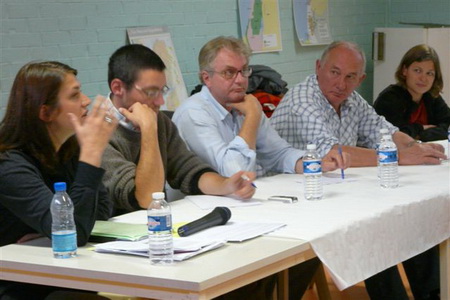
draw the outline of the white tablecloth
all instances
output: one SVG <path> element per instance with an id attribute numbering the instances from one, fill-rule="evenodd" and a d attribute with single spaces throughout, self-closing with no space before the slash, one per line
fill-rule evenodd
<path id="1" fill-rule="evenodd" d="M 369 277 L 385 269 L 420 253 L 450 237 L 450 223 L 449 162 L 436 166 L 399 166 L 400 187 L 393 189 L 384 189 L 379 186 L 376 168 L 352 168 L 345 171 L 346 178 L 356 180 L 351 182 L 324 186 L 324 198 L 319 201 L 303 201 L 302 175 L 281 175 L 260 179 L 255 182 L 258 187 L 255 198 L 265 200 L 271 195 L 295 195 L 301 200 L 295 204 L 289 204 L 267 201 L 262 205 L 249 208 L 232 209 L 233 218 L 240 220 L 259 220 L 288 223 L 286 227 L 272 234 L 279 236 L 309 240 L 317 255 L 329 270 L 339 289 L 344 289 Z"/>
<path id="2" fill-rule="evenodd" d="M 271 234 L 287 238 L 303 239 L 310 242 L 316 254 L 328 269 L 339 289 L 345 289 L 385 269 L 420 253 L 450 237 L 450 163 L 446 161 L 440 165 L 432 166 L 399 166 L 400 187 L 393 189 L 381 188 L 378 181 L 376 168 L 350 168 L 345 171 L 346 178 L 343 183 L 324 185 L 324 198 L 319 201 L 307 201 L 303 199 L 302 175 L 283 174 L 256 180 L 257 190 L 254 198 L 262 201 L 262 205 L 230 208 L 232 212 L 232 220 L 285 223 L 287 226 Z M 172 202 L 174 223 L 191 221 L 204 215 L 210 211 L 202 210 L 187 200 Z M 289 204 L 266 200 L 270 195 L 290 195 L 299 197 L 299 203 Z M 145 210 L 140 217 L 136 219 L 137 213 L 130 214 L 130 218 L 122 217 L 121 222 L 145 222 Z M 325 175 L 340 177 L 340 170 Z"/>

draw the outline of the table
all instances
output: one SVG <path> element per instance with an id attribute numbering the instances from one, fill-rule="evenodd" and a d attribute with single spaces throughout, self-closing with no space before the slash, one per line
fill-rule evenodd
<path id="1" fill-rule="evenodd" d="M 307 242 L 301 240 L 272 237 L 261 237 L 243 243 L 228 245 L 171 266 L 151 266 L 147 258 L 140 257 L 97 253 L 85 247 L 79 248 L 77 258 L 61 260 L 52 258 L 51 248 L 47 247 L 28 245 L 8 245 L 0 248 L 0 279 L 81 289 L 107 292 L 159 299 L 210 299 L 265 277 L 282 271 L 294 265 L 315 257 L 314 253 Z"/>
<path id="2" fill-rule="evenodd" d="M 232 244 L 170 267 L 151 267 L 144 258 L 94 253 L 84 248 L 80 249 L 80 258 L 68 260 L 58 260 L 51 258 L 51 249 L 21 245 L 10 245 L 0 248 L 1 254 L 0 278 L 4 279 L 127 294 L 139 296 L 169 299 L 206 299 L 217 296 L 311 258 L 317 255 L 329 269 L 334 279 L 342 288 L 369 277 L 377 272 L 419 253 L 434 245 L 441 244 L 441 299 L 450 299 L 449 279 L 450 267 L 450 224 L 449 161 L 437 166 L 400 166 L 400 187 L 392 190 L 380 189 L 376 176 L 376 168 L 353 168 L 346 171 L 347 182 L 325 186 L 325 198 L 320 201 L 302 201 L 301 175 L 278 175 L 274 177 L 260 179 L 255 182 L 258 187 L 255 197 L 262 201 L 263 205 L 248 207 L 231 208 L 235 220 L 284 221 L 288 226 L 270 236 L 261 237 L 241 244 Z M 175 222 L 188 221 L 180 218 L 188 216 L 192 220 L 208 213 L 198 209 L 186 200 L 172 203 Z M 288 204 L 266 201 L 267 197 L 274 194 L 297 195 L 301 200 L 296 204 Z M 368 259 L 375 253 L 381 253 L 395 249 L 394 253 L 375 261 Z M 376 239 L 380 228 L 384 229 L 382 238 Z M 349 252 L 339 252 L 334 249 L 342 249 Z M 338 176 L 339 171 L 328 175 Z"/>
<path id="3" fill-rule="evenodd" d="M 279 203 L 268 203 L 262 206 L 252 208 L 252 214 L 239 210 L 233 211 L 235 218 L 252 220 L 253 217 L 278 222 L 284 220 L 289 226 L 274 233 L 278 236 L 304 239 L 310 242 L 316 254 L 328 269 L 338 287 L 343 289 L 445 241 L 450 238 L 450 170 L 448 161 L 439 166 L 403 166 L 399 168 L 400 180 L 400 187 L 395 189 L 384 189 L 379 187 L 376 168 L 353 168 L 346 171 L 346 179 L 355 181 L 324 186 L 324 199 L 320 201 L 301 201 L 283 210 Z M 254 197 L 264 199 L 283 190 L 286 195 L 302 196 L 301 176 L 288 174 L 257 180 L 258 190 Z M 340 176 L 338 172 L 329 175 Z"/>
<path id="4" fill-rule="evenodd" d="M 399 167 L 400 185 L 397 189 L 384 189 L 379 186 L 376 167 L 346 169 L 346 179 L 342 181 L 338 170 L 324 176 L 331 177 L 325 181 L 336 183 L 324 186 L 324 199 L 319 201 L 303 201 L 302 184 L 302 175 L 284 174 L 259 179 L 254 182 L 258 187 L 254 198 L 259 199 L 264 205 L 241 207 L 232 207 L 232 220 L 243 221 L 286 223 L 288 225 L 270 235 L 284 238 L 301 239 L 309 241 L 315 253 L 328 269 L 336 284 L 341 290 L 353 285 L 387 268 L 395 265 L 436 245 L 441 243 L 441 287 L 448 290 L 450 263 L 449 265 L 450 211 L 450 174 L 449 161 L 436 166 L 403 166 Z M 189 201 L 182 200 L 173 202 L 175 221 L 189 221 L 200 217 L 210 211 L 201 210 Z M 270 195 L 295 195 L 301 200 L 293 205 L 267 200 Z M 146 217 L 143 211 L 139 217 L 137 212 L 121 218 L 125 222 L 140 222 Z M 188 214 L 192 219 L 183 219 L 183 212 Z M 423 181 L 424 173 L 427 179 Z"/>

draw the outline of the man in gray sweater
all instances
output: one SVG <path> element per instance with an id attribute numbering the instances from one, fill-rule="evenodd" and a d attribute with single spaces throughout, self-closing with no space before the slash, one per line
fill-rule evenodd
<path id="1" fill-rule="evenodd" d="M 109 61 L 108 81 L 111 92 L 106 102 L 109 110 L 119 121 L 119 125 L 104 153 L 102 166 L 105 170 L 104 181 L 110 195 L 114 202 L 116 214 L 146 208 L 152 200 L 151 193 L 163 191 L 166 179 L 172 188 L 179 189 L 186 194 L 232 195 L 244 199 L 253 197 L 255 190 L 251 183 L 256 173 L 240 171 L 228 178 L 223 177 L 188 150 L 176 127 L 164 113 L 159 112 L 160 106 L 164 104 L 163 96 L 168 92 L 164 71 L 166 67 L 160 57 L 147 47 L 140 45 L 128 45 L 120 48 L 114 52 Z M 276 276 L 272 275 L 221 296 L 214 300 L 248 299 L 253 300 L 272 299 Z"/>
<path id="2" fill-rule="evenodd" d="M 178 133 L 177 129 L 168 117 L 159 111 L 160 106 L 165 103 L 163 97 L 169 89 L 166 85 L 165 66 L 160 57 L 147 47 L 140 45 L 129 45 L 118 48 L 109 59 L 108 81 L 111 92 L 106 102 L 110 112 L 119 119 L 119 126 L 105 151 L 102 166 L 106 171 L 104 181 L 110 195 L 114 202 L 116 214 L 146 208 L 152 200 L 151 193 L 163 191 L 166 179 L 172 188 L 179 189 L 186 194 L 232 195 L 241 198 L 250 198 L 255 191 L 250 181 L 256 176 L 251 172 L 238 172 L 228 178 L 220 176 L 208 165 L 204 163 L 188 150 Z"/>

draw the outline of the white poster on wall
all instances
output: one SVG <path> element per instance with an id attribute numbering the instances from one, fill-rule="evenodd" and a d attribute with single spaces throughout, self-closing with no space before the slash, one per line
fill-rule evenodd
<path id="1" fill-rule="evenodd" d="M 295 27 L 298 39 L 302 46 L 315 45 L 319 45 L 330 44 L 332 41 L 329 24 L 329 17 L 328 0 L 293 0 L 293 11 Z"/>
<path id="2" fill-rule="evenodd" d="M 188 98 L 186 87 L 182 75 L 175 52 L 174 46 L 170 34 L 167 27 L 137 27 L 133 28 L 128 28 L 127 31 L 128 37 L 130 44 L 141 44 L 151 49 L 160 56 L 166 66 L 167 86 L 172 90 L 165 99 L 165 105 L 160 109 L 174 111 L 179 106 L 182 101 Z"/>
<path id="3" fill-rule="evenodd" d="M 280 51 L 282 50 L 282 41 L 278 0 L 238 0 L 241 34 L 244 42 L 252 49 L 253 53 Z"/>

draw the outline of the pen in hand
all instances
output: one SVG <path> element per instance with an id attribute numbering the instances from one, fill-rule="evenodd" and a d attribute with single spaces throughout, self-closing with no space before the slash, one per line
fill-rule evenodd
<path id="1" fill-rule="evenodd" d="M 341 145 L 338 145 L 338 152 L 341 157 L 341 158 L 343 162 L 342 147 Z M 345 169 L 341 168 L 341 178 L 344 179 L 345 177 L 344 170 Z"/>
<path id="2" fill-rule="evenodd" d="M 242 176 L 241 174 L 241 177 L 243 180 L 250 181 L 250 179 L 247 175 L 243 174 Z M 258 188 L 256 186 L 252 181 L 251 184 L 254 188 Z"/>

